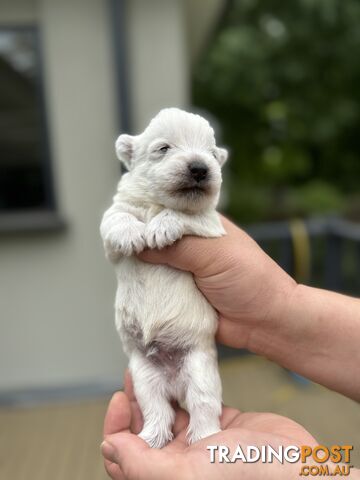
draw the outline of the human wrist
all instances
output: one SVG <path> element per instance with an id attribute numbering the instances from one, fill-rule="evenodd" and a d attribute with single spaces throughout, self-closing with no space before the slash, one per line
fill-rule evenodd
<path id="1" fill-rule="evenodd" d="M 290 276 L 285 273 L 279 281 L 274 280 L 276 288 L 269 291 L 267 303 L 269 304 L 269 308 L 265 311 L 260 320 L 254 324 L 251 334 L 249 336 L 249 342 L 248 349 L 254 353 L 270 358 L 273 351 L 272 346 L 278 343 L 285 330 L 289 328 L 288 321 L 297 299 L 298 291 L 302 286 L 298 284 Z"/>

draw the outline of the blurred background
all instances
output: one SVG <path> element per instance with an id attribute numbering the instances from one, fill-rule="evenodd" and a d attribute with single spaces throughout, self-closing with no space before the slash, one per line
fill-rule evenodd
<path id="1" fill-rule="evenodd" d="M 112 147 L 119 132 L 139 133 L 161 107 L 178 106 L 202 113 L 215 125 L 219 143 L 228 147 L 232 155 L 224 173 L 224 189 L 221 208 L 253 236 L 298 281 L 359 296 L 360 289 L 360 191 L 360 89 L 360 2 L 356 0 L 267 0 L 0 0 L 0 479 L 105 479 L 99 452 L 102 421 L 110 393 L 121 387 L 126 361 L 114 328 L 113 302 L 116 285 L 112 268 L 104 259 L 98 228 L 103 211 L 109 205 L 121 172 Z M 360 408 L 355 403 L 252 355 L 220 348 L 225 401 L 244 410 L 272 411 L 287 415 L 303 424 L 324 444 L 354 444 L 353 463 L 360 466 Z"/>

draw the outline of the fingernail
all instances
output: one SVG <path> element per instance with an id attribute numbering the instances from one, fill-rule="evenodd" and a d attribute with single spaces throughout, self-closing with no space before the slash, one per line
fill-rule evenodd
<path id="1" fill-rule="evenodd" d="M 112 462 L 116 462 L 115 454 L 115 450 L 113 446 L 113 445 L 106 441 L 103 441 L 100 447 L 101 452 L 104 457 Z"/>

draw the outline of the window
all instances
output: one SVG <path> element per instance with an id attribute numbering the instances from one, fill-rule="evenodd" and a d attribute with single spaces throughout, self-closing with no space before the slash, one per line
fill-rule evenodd
<path id="1" fill-rule="evenodd" d="M 3 214 L 28 213 L 36 211 L 48 212 L 54 209 L 54 200 L 45 116 L 44 99 L 42 84 L 38 31 L 36 27 L 0 28 L 0 220 Z"/>

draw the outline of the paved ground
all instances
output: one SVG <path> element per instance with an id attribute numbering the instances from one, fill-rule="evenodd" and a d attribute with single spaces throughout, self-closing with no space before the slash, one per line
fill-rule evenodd
<path id="1" fill-rule="evenodd" d="M 54 404 L 49 406 L 17 409 L 0 408 L 0 480 L 105 480 L 99 449 L 103 417 L 108 399 L 102 399 L 70 404 Z M 270 411 L 286 415 L 303 424 L 322 444 L 352 444 L 356 448 L 352 460 L 354 464 L 360 467 L 360 405 L 321 387 L 311 384 L 304 385 L 294 381 L 287 372 L 265 360 L 247 356 L 223 361 L 221 366 L 225 403 L 245 410 Z"/>
<path id="2" fill-rule="evenodd" d="M 287 416 L 301 424 L 313 434 L 320 444 L 329 445 L 342 444 L 355 446 L 352 461 L 360 468 L 360 404 L 346 398 L 339 394 L 330 391 L 321 386 L 310 383 L 304 384 L 294 380 L 287 371 L 266 360 L 250 356 L 237 360 L 230 359 L 222 364 L 222 377 L 224 389 L 224 402 L 245 411 L 269 411 Z M 234 382 L 234 378 L 240 379 Z"/>

